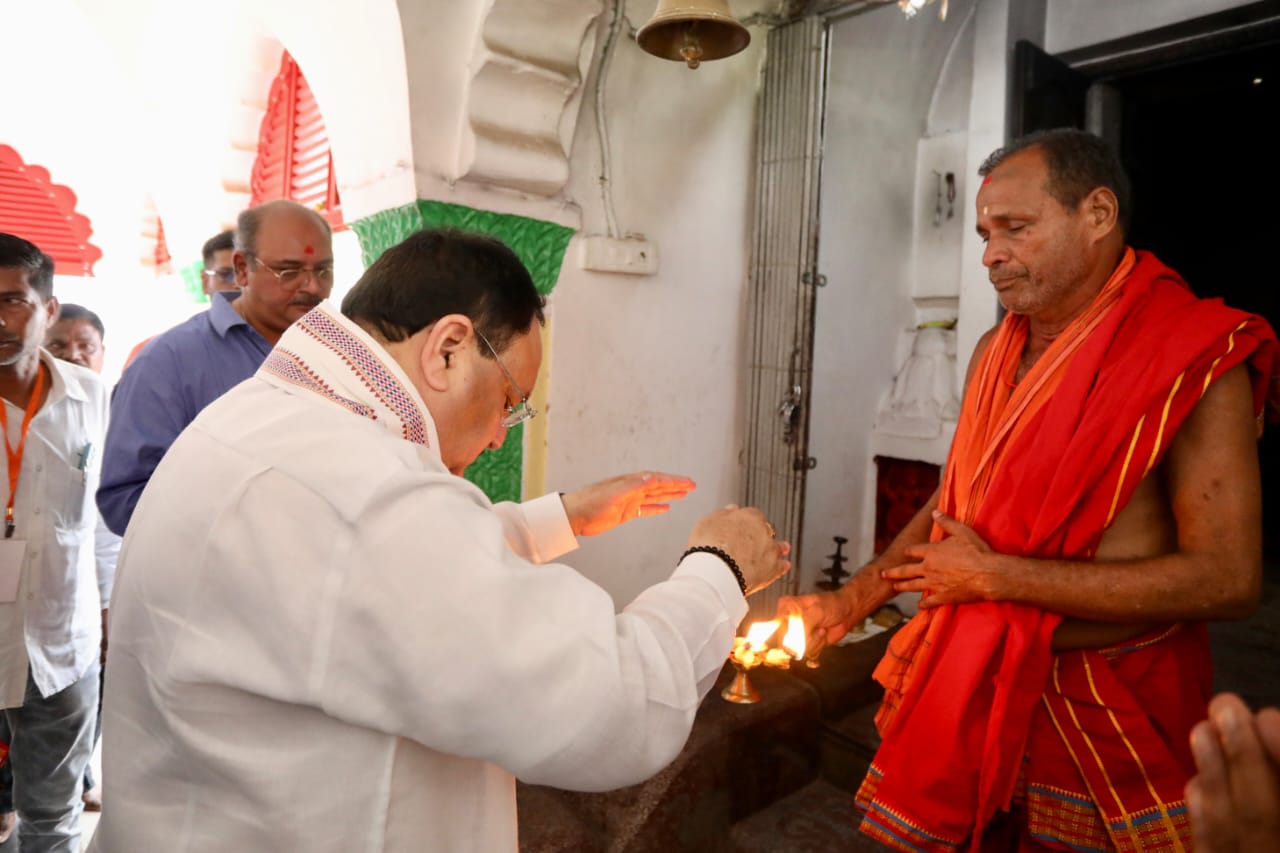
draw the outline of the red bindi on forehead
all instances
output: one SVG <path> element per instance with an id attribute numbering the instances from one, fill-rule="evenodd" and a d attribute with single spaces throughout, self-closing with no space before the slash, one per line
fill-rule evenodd
<path id="1" fill-rule="evenodd" d="M 310 245 L 304 246 L 304 254 L 309 255 L 313 255 L 315 252 L 314 248 Z"/>
<path id="2" fill-rule="evenodd" d="M 992 176 L 989 174 L 985 176 L 980 186 L 986 186 L 992 182 Z"/>

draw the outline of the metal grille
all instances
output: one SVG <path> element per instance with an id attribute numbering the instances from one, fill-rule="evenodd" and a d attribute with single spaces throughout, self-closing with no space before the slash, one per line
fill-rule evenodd
<path id="1" fill-rule="evenodd" d="M 779 537 L 793 542 L 792 566 L 800 566 L 805 474 L 813 463 L 808 454 L 808 420 L 813 354 L 814 292 L 823 281 L 817 270 L 819 185 L 828 43 L 826 23 L 812 16 L 769 32 L 757 137 L 756 203 L 748 299 L 748 417 L 744 455 L 744 504 L 760 508 L 775 526 Z M 779 597 L 798 589 L 798 571 L 752 599 L 749 620 L 772 618 Z"/>

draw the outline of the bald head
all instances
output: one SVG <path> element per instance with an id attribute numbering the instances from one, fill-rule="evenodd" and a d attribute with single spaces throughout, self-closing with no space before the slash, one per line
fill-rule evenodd
<path id="1" fill-rule="evenodd" d="M 257 255 L 259 235 L 266 221 L 284 219 L 296 222 L 309 222 L 326 235 L 326 243 L 331 242 L 332 230 L 326 219 L 314 210 L 291 200 L 280 199 L 265 202 L 241 212 L 238 217 L 234 238 L 234 247 L 237 251 L 252 255 Z"/>
<path id="2" fill-rule="evenodd" d="M 270 201 L 242 212 L 238 218 L 235 241 L 236 247 L 232 260 L 241 296 L 232 303 L 235 310 L 272 345 L 289 326 L 330 294 L 333 281 L 332 231 L 327 221 L 315 211 L 291 201 Z"/>

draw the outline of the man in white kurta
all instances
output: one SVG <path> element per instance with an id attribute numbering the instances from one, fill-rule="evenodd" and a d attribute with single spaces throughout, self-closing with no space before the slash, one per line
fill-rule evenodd
<path id="1" fill-rule="evenodd" d="M 92 849 L 101 853 L 148 851 L 513 851 L 517 848 L 515 778 L 564 788 L 602 791 L 642 781 L 672 761 L 687 738 L 698 703 L 718 675 L 746 609 L 742 588 L 723 560 L 708 553 L 687 554 L 673 574 L 616 614 L 610 595 L 569 567 L 546 562 L 576 546 L 560 496 L 496 506 L 442 460 L 437 424 L 419 392 L 432 382 L 406 373 L 382 344 L 325 302 L 286 332 L 259 373 L 207 408 L 173 445 L 144 493 L 125 543 L 116 582 L 104 727 L 105 810 Z M 773 565 L 743 568 L 757 588 L 787 568 L 768 530 Z M 451 371 L 464 362 L 460 350 L 435 361 Z"/>
<path id="2" fill-rule="evenodd" d="M 79 824 L 82 775 L 92 753 L 101 631 L 99 595 L 95 584 L 93 491 L 98 475 L 97 456 L 107 427 L 107 393 L 92 371 L 54 358 L 41 348 L 47 326 L 57 314 L 58 304 L 52 293 L 54 262 L 29 241 L 0 233 L 0 404 L 3 408 L 6 451 L 0 501 L 7 501 L 0 537 L 0 716 L 8 726 L 4 737 L 11 747 L 12 792 L 4 791 L 21 819 L 17 841 L 27 853 L 71 853 L 80 849 Z"/>

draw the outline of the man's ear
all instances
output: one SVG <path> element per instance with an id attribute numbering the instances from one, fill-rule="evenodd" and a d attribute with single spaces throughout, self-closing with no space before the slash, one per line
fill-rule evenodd
<path id="1" fill-rule="evenodd" d="M 1118 200 L 1113 191 L 1105 187 L 1097 187 L 1089 194 L 1082 203 L 1087 226 L 1096 237 L 1104 237 L 1119 226 L 1119 205 Z"/>
<path id="2" fill-rule="evenodd" d="M 238 249 L 234 251 L 232 258 L 232 264 L 234 271 L 236 284 L 238 288 L 243 289 L 246 287 L 248 278 L 248 258 L 246 253 Z M 208 277 L 202 272 L 202 278 L 207 282 Z"/>
<path id="3" fill-rule="evenodd" d="M 420 366 L 426 383 L 432 390 L 442 392 L 447 390 L 456 375 L 460 362 L 456 357 L 467 345 L 474 333 L 471 321 L 466 315 L 452 314 L 440 318 L 426 330 L 427 334 L 420 356 Z"/>
<path id="4" fill-rule="evenodd" d="M 48 326 L 52 326 L 58 319 L 60 311 L 60 304 L 56 296 L 50 295 L 45 302 L 45 308 L 48 318 Z"/>

